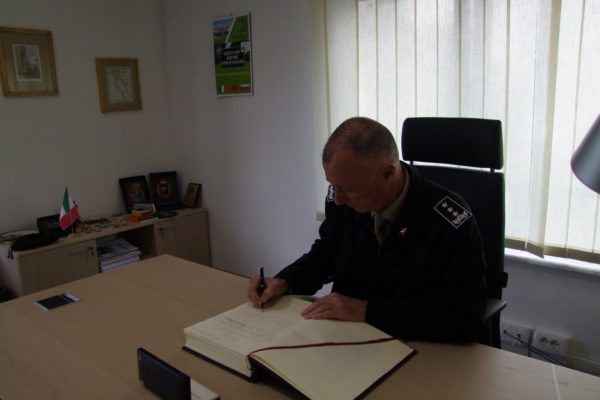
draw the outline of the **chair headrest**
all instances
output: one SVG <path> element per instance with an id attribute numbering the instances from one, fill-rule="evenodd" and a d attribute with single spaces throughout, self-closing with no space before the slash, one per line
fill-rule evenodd
<path id="1" fill-rule="evenodd" d="M 422 117 L 418 118 L 407 118 L 403 123 L 401 143 L 402 151 L 402 156 L 405 161 L 415 161 L 450 164 L 484 168 L 501 169 L 503 165 L 502 129 L 500 120 L 465 118 L 453 118 Z"/>

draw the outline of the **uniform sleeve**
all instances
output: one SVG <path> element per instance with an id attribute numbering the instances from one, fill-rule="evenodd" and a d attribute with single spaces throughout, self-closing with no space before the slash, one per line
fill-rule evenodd
<path id="1" fill-rule="evenodd" d="M 413 339 L 439 341 L 481 341 L 485 335 L 482 321 L 487 295 L 485 280 L 485 262 L 478 229 L 476 223 L 472 222 L 469 226 L 464 226 L 460 236 L 453 232 L 443 235 L 445 244 L 431 249 L 431 253 L 438 252 L 437 265 L 425 266 L 433 281 L 429 287 L 430 293 L 423 293 L 423 299 L 406 301 L 401 298 L 387 299 L 376 298 L 369 299 L 366 318 L 367 322 L 394 336 L 407 340 Z M 457 237 L 453 241 L 451 234 Z"/>
<path id="2" fill-rule="evenodd" d="M 275 277 L 284 279 L 288 284 L 290 294 L 312 295 L 322 288 L 324 284 L 331 282 L 332 278 L 331 263 L 331 250 L 329 246 L 328 231 L 328 216 L 319 227 L 319 237 L 312 245 L 310 251 L 279 272 Z"/>

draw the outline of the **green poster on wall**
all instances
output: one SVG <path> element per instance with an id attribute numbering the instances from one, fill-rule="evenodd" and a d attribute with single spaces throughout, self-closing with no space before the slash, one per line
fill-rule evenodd
<path id="1" fill-rule="evenodd" d="M 245 15 L 225 17 L 213 20 L 213 32 L 216 86 L 217 96 L 253 95 L 252 74 L 251 43 L 250 14 Z"/>

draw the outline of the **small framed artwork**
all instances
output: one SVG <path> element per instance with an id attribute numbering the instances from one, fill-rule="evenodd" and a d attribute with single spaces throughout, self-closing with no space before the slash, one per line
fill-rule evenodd
<path id="1" fill-rule="evenodd" d="M 148 188 L 145 176 L 134 176 L 132 177 L 120 178 L 119 181 L 120 187 L 127 213 L 131 213 L 134 204 L 143 203 L 150 203 L 149 197 Z"/>
<path id="2" fill-rule="evenodd" d="M 197 183 L 188 183 L 187 189 L 183 201 L 183 205 L 190 208 L 194 208 L 199 206 L 199 202 L 202 185 Z"/>
<path id="3" fill-rule="evenodd" d="M 180 201 L 177 172 L 175 171 L 167 171 L 163 172 L 155 172 L 149 174 L 150 199 L 159 211 L 182 209 L 183 207 Z"/>
<path id="4" fill-rule="evenodd" d="M 142 108 L 141 104 L 138 65 L 137 59 L 131 58 L 96 58 L 96 65 L 98 84 L 101 112 L 125 111 L 132 110 L 138 110 Z"/>
<path id="5" fill-rule="evenodd" d="M 54 55 L 52 35 L 51 31 L 28 29 L 21 29 L 0 27 L 0 76 L 2 83 L 3 96 L 32 96 L 57 95 L 58 91 Z"/>

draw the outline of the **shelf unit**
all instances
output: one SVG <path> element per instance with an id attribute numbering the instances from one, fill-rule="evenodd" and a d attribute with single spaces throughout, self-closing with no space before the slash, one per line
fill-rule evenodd
<path id="1" fill-rule="evenodd" d="M 203 208 L 177 210 L 178 214 L 172 217 L 137 223 L 129 222 L 121 226 L 113 225 L 95 232 L 82 234 L 76 233 L 60 239 L 53 244 L 26 251 L 13 252 L 13 258 L 8 258 L 9 246 L 0 244 L 0 282 L 12 290 L 15 295 L 20 296 L 99 273 L 96 246 L 97 239 L 111 235 L 118 235 L 123 237 L 142 251 L 142 259 L 164 254 L 169 254 L 205 265 L 210 266 L 210 246 L 208 224 L 208 212 Z"/>

